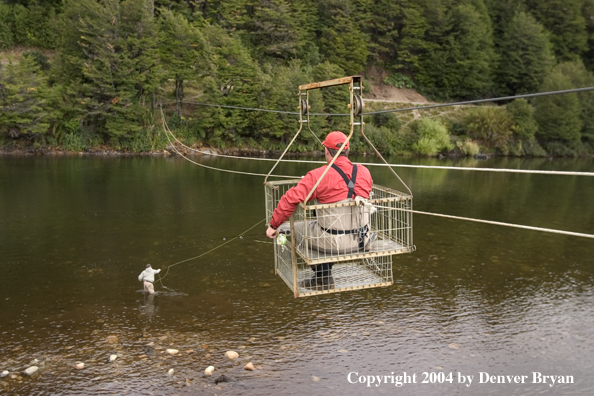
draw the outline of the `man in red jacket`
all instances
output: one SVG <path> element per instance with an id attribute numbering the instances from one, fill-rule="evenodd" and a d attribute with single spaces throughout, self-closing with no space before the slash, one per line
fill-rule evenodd
<path id="1" fill-rule="evenodd" d="M 357 196 L 367 199 L 370 194 L 373 183 L 369 170 L 361 165 L 353 165 L 348 158 L 349 146 L 346 135 L 339 131 L 335 131 L 328 134 L 323 143 L 325 147 L 325 158 L 329 164 L 337 151 L 347 142 L 343 150 L 311 196 L 309 201 L 316 199 L 319 203 L 324 204 L 353 201 Z M 367 234 L 369 219 L 369 212 L 358 216 L 352 216 L 355 210 L 362 212 L 354 206 L 340 208 L 324 209 L 324 214 L 318 213 L 317 220 L 307 224 L 308 234 L 311 238 L 310 246 L 322 252 L 333 254 L 342 254 L 363 249 L 368 240 Z M 326 165 L 309 172 L 297 185 L 286 192 L 277 205 L 266 233 L 267 237 L 274 238 L 277 234 L 277 228 L 289 219 L 299 203 L 304 201 L 327 167 Z M 315 274 L 314 278 L 301 282 L 300 286 L 310 288 L 334 288 L 334 281 L 331 275 L 332 263 L 326 263 L 311 266 Z M 296 234 L 303 235 L 298 231 L 296 225 Z"/>

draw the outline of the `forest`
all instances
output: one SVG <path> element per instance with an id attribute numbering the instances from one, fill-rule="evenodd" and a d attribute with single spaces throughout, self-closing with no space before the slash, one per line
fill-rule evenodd
<path id="1" fill-rule="evenodd" d="M 164 119 L 182 142 L 198 147 L 235 148 L 265 152 L 283 150 L 298 128 L 297 115 L 202 105 L 220 105 L 296 112 L 298 85 L 351 75 L 363 75 L 371 84 L 413 89 L 432 101 L 442 103 L 528 94 L 594 86 L 594 0 L 252 0 L 5 0 L 0 3 L 0 146 L 4 152 L 23 150 L 90 152 L 107 148 L 132 153 L 164 150 L 169 144 L 162 123 Z M 427 111 L 366 115 L 366 134 L 384 155 L 492 155 L 568 157 L 594 155 L 594 92 L 586 91 Z M 348 91 L 338 88 L 311 92 L 312 112 L 331 114 L 347 112 Z M 312 128 L 320 137 L 331 130 L 346 129 L 344 116 L 312 116 Z M 305 133 L 291 149 L 300 152 L 320 150 L 314 137 Z M 368 102 L 366 111 L 393 109 L 409 105 Z M 351 151 L 364 154 L 370 149 L 355 135 Z"/>

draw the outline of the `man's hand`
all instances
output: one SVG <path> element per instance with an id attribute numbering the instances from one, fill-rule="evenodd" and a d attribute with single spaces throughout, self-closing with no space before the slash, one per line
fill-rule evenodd
<path id="1" fill-rule="evenodd" d="M 266 236 L 272 239 L 273 239 L 278 235 L 278 231 L 275 229 L 269 226 L 266 232 Z"/>

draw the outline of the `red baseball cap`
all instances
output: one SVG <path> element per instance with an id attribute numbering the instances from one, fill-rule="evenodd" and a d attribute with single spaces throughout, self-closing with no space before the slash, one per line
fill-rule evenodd
<path id="1" fill-rule="evenodd" d="M 343 149 L 349 149 L 349 142 L 347 142 L 347 136 L 343 133 L 339 131 L 333 131 L 327 135 L 323 143 L 324 146 L 331 149 L 340 149 L 346 141 L 346 147 Z"/>

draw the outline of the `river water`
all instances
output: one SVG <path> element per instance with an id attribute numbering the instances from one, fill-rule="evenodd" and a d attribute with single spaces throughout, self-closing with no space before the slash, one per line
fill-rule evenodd
<path id="1" fill-rule="evenodd" d="M 583 395 L 594 389 L 594 240 L 420 215 L 414 215 L 415 253 L 394 257 L 394 285 L 390 287 L 296 299 L 273 270 L 273 247 L 265 237 L 263 178 L 202 169 L 178 157 L 62 157 L 0 157 L 0 371 L 10 371 L 0 382 L 0 393 L 10 395 L 88 395 L 92 394 L 219 395 L 385 394 L 430 395 L 446 394 Z M 407 168 L 397 170 L 413 192 L 416 210 L 594 234 L 594 177 L 560 176 Z M 594 171 L 593 160 L 440 160 L 392 158 L 392 162 L 429 165 Z M 137 277 L 148 262 L 160 269 L 183 260 L 154 284 L 158 294 L 146 298 Z M 265 174 L 272 163 L 202 158 L 210 166 Z M 371 167 L 376 183 L 400 190 L 399 182 L 385 168 Z M 303 175 L 312 164 L 283 164 L 277 173 Z M 255 226 L 243 236 L 200 258 L 195 258 Z M 31 364 L 40 368 L 31 378 L 20 373 Z M 232 362 L 223 357 L 226 350 L 236 350 L 240 357 Z M 223 373 L 234 381 L 214 384 Z M 256 366 L 255 372 L 242 369 L 249 360 Z M 204 369 L 213 364 L 214 376 L 204 376 Z M 166 353 L 167 348 L 180 350 L 176 356 Z M 86 364 L 83 370 L 73 368 L 78 361 Z M 116 362 L 108 362 L 111 354 L 118 354 Z"/>

